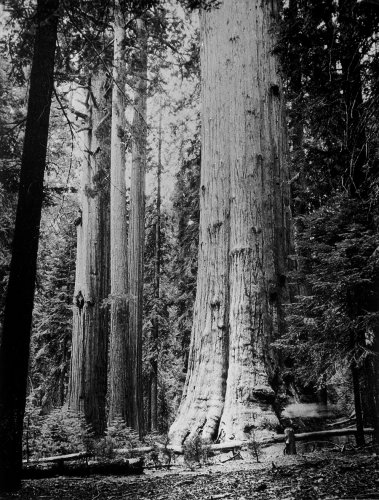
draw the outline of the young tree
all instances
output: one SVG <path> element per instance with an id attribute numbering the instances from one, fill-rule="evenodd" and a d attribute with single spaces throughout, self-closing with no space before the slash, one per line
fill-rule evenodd
<path id="1" fill-rule="evenodd" d="M 276 360 L 270 344 L 281 329 L 283 317 L 282 305 L 286 294 L 286 253 L 288 248 L 289 230 L 287 168 L 285 159 L 286 141 L 282 91 L 276 58 L 273 54 L 274 40 L 272 21 L 277 11 L 277 2 L 241 1 L 224 0 L 219 7 L 201 12 L 202 54 L 202 158 L 200 198 L 200 237 L 197 291 L 187 377 L 178 417 L 170 430 L 171 440 L 180 442 L 201 432 L 203 439 L 245 437 L 255 427 L 262 429 L 265 417 L 275 418 L 272 406 L 277 388 Z"/>
<path id="2" fill-rule="evenodd" d="M 12 251 L 12 256 L 5 308 L 3 329 L 0 342 L 0 490 L 16 488 L 20 485 L 22 462 L 22 433 L 25 404 L 31 326 L 36 274 L 36 264 L 43 193 L 43 185 L 54 69 L 54 61 L 57 33 L 59 0 L 38 0 L 37 5 L 35 42 L 31 70 L 27 117 L 21 168 L 19 194 Z"/>

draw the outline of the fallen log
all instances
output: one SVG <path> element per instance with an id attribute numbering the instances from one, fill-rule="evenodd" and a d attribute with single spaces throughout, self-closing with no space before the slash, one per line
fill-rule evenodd
<path id="1" fill-rule="evenodd" d="M 23 460 L 23 465 L 44 464 L 52 463 L 57 465 L 72 461 L 76 461 L 95 457 L 95 454 L 88 452 L 80 452 L 69 454 L 35 459 Z M 310 439 L 327 438 L 341 436 L 355 435 L 357 429 L 353 428 L 344 428 L 342 429 L 335 429 L 295 434 L 295 440 L 298 441 Z M 160 443 L 155 443 L 154 446 L 131 448 L 123 448 L 114 450 L 115 455 L 138 454 L 143 454 L 151 452 L 158 449 L 164 452 L 172 452 L 176 454 L 183 454 L 183 448 L 178 446 L 164 445 Z M 249 441 L 228 441 L 228 442 L 213 444 L 209 446 L 210 451 L 225 451 L 238 450 L 246 445 Z M 265 446 L 272 444 L 285 442 L 286 436 L 284 435 L 277 435 L 262 441 L 258 444 Z M 374 433 L 374 428 L 365 428 L 364 433 L 369 435 Z"/>
<path id="2" fill-rule="evenodd" d="M 67 461 L 71 461 L 80 460 L 85 458 L 89 458 L 93 456 L 93 454 L 89 452 L 79 452 L 75 453 L 55 456 L 22 460 L 24 465 L 42 464 L 55 463 L 63 463 Z"/>
<path id="3" fill-rule="evenodd" d="M 341 436 L 356 435 L 356 428 L 344 428 L 342 429 L 337 429 L 318 431 L 309 432 L 305 433 L 301 433 L 295 434 L 296 441 L 298 441 L 316 438 L 325 438 Z M 285 442 L 285 435 L 278 435 L 261 442 L 261 444 L 265 446 L 271 444 Z M 364 433 L 369 435 L 374 433 L 374 428 L 365 428 Z"/>
<path id="4" fill-rule="evenodd" d="M 337 420 L 326 425 L 327 428 L 335 428 L 341 425 L 345 425 L 348 424 L 352 425 L 356 419 L 355 411 L 354 413 L 353 411 L 349 417 L 348 417 Z"/>
<path id="5" fill-rule="evenodd" d="M 227 442 L 210 445 L 210 450 L 213 451 L 229 451 L 234 450 L 240 448 L 245 444 L 248 442 L 242 441 L 229 441 Z"/>
<path id="6" fill-rule="evenodd" d="M 123 455 L 132 453 L 133 454 L 142 454 L 151 452 L 155 449 L 154 448 L 153 446 L 149 446 L 147 447 L 127 448 L 122 448 L 113 450 L 115 454 L 118 454 Z"/>
<path id="7" fill-rule="evenodd" d="M 311 438 L 326 438 L 331 437 L 342 436 L 355 435 L 357 431 L 356 432 L 356 428 L 345 428 L 341 429 L 337 429 L 321 431 L 317 431 L 305 433 L 296 434 L 295 436 L 296 440 L 305 440 Z M 365 428 L 364 433 L 369 435 L 374 433 L 374 428 Z"/>
<path id="8" fill-rule="evenodd" d="M 46 467 L 46 463 L 37 465 L 29 465 L 23 468 L 22 475 L 23 479 L 33 479 L 48 478 L 60 476 L 68 476 L 85 477 L 91 475 L 128 475 L 143 474 L 143 460 L 142 458 L 120 461 L 98 462 L 75 464 L 70 464 L 68 465 L 61 461 L 47 464 L 51 466 Z"/>

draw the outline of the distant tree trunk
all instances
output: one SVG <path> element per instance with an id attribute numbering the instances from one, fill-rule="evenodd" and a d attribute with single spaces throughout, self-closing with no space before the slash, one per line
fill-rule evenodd
<path id="1" fill-rule="evenodd" d="M 364 168 L 367 161 L 367 143 L 365 126 L 363 114 L 363 94 L 361 72 L 361 65 L 360 44 L 357 38 L 357 12 L 355 8 L 356 0 L 339 0 L 339 13 L 338 18 L 340 25 L 340 44 L 343 48 L 341 55 L 341 61 L 343 80 L 344 99 L 346 108 L 345 139 L 344 149 L 346 150 L 349 163 L 347 166 L 349 177 L 349 188 L 352 196 L 357 196 L 361 190 L 365 179 L 365 173 Z"/>
<path id="2" fill-rule="evenodd" d="M 275 398 L 276 360 L 270 344 L 280 331 L 283 314 L 282 304 L 286 289 L 286 254 L 289 243 L 288 181 L 285 157 L 286 141 L 282 88 L 276 60 L 273 54 L 274 41 L 271 21 L 277 10 L 276 4 L 254 0 L 223 0 L 221 7 L 201 12 L 202 53 L 202 156 L 200 242 L 197 292 L 187 377 L 178 417 L 170 431 L 171 441 L 180 442 L 200 433 L 204 439 L 237 439 L 245 437 L 255 428 L 261 434 L 265 418 L 276 419 L 272 408 Z"/>
<path id="3" fill-rule="evenodd" d="M 129 332 L 127 385 L 129 405 L 127 423 L 142 435 L 143 429 L 142 373 L 142 334 L 143 288 L 143 267 L 145 220 L 145 180 L 146 158 L 146 142 L 147 138 L 146 115 L 147 67 L 147 38 L 145 24 L 142 19 L 138 19 L 136 23 L 137 45 L 133 67 L 135 95 L 134 100 L 134 116 L 132 126 L 132 160 L 130 201 L 128 256 L 128 267 L 130 292 L 129 301 Z"/>
<path id="4" fill-rule="evenodd" d="M 158 352 L 157 352 L 159 336 L 159 312 L 160 286 L 161 249 L 161 183 L 162 157 L 161 153 L 162 149 L 162 116 L 160 113 L 158 136 L 158 154 L 157 177 L 157 190 L 156 213 L 155 238 L 155 266 L 154 275 L 155 273 L 154 285 L 155 305 L 156 309 L 153 324 L 153 335 L 154 355 L 151 361 L 151 376 L 150 380 L 151 400 L 151 430 L 155 431 L 158 427 Z"/>
<path id="5" fill-rule="evenodd" d="M 88 120 L 88 130 L 84 131 L 81 191 L 82 216 L 81 225 L 78 225 L 78 251 L 74 303 L 71 366 L 69 388 L 69 407 L 76 411 L 84 413 L 87 423 L 91 425 L 96 435 L 102 434 L 105 428 L 105 409 L 107 382 L 107 368 L 108 316 L 107 309 L 101 306 L 103 301 L 108 295 L 109 273 L 108 259 L 109 255 L 108 243 L 109 239 L 108 229 L 109 221 L 108 209 L 109 205 L 107 188 L 104 181 L 107 167 L 104 163 L 101 144 L 102 128 L 105 122 L 103 102 L 104 86 L 104 76 L 96 75 L 89 81 L 86 101 Z"/>
<path id="6" fill-rule="evenodd" d="M 127 422 L 128 394 L 127 388 L 128 344 L 128 296 L 127 237 L 127 217 L 125 171 L 125 104 L 124 100 L 125 86 L 125 47 L 126 37 L 123 18 L 120 8 L 119 0 L 115 3 L 114 38 L 113 87 L 112 96 L 112 123 L 111 146 L 111 260 L 111 333 L 110 344 L 109 419 L 110 423 L 115 417 L 121 417 Z"/>
<path id="7" fill-rule="evenodd" d="M 60 406 L 64 406 L 66 391 L 66 384 L 67 368 L 66 364 L 68 359 L 67 354 L 68 354 L 67 349 L 67 342 L 68 340 L 66 334 L 62 340 L 62 353 L 61 366 L 59 374 L 59 383 L 58 387 L 59 391 L 59 399 L 58 401 Z"/>
<path id="8" fill-rule="evenodd" d="M 374 347 L 373 351 L 374 359 L 374 372 L 375 376 L 374 378 L 375 400 L 374 428 L 374 440 L 377 453 L 379 453 L 379 325 L 376 324 L 374 332 L 375 336 L 374 341 Z"/>
<path id="9" fill-rule="evenodd" d="M 30 85 L 24 143 L 21 165 L 19 193 L 8 286 L 5 305 L 3 329 L 0 341 L 0 492 L 20 487 L 21 482 L 23 417 L 24 417 L 31 327 L 36 275 L 36 265 L 43 194 L 43 181 L 45 168 L 51 100 L 53 85 L 54 62 L 57 32 L 59 0 L 37 0 L 36 32 L 30 80 Z"/>
<path id="10" fill-rule="evenodd" d="M 359 376 L 359 372 L 356 361 L 354 359 L 351 364 L 352 382 L 353 384 L 354 402 L 356 418 L 356 430 L 357 428 L 356 437 L 356 442 L 357 446 L 362 446 L 365 444 L 364 431 L 364 427 L 362 409 L 361 394 Z"/>

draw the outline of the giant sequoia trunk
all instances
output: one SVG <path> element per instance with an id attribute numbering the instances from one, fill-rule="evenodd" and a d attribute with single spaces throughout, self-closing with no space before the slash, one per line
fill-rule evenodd
<path id="1" fill-rule="evenodd" d="M 147 42 L 145 25 L 143 20 L 139 19 L 136 22 L 136 29 L 137 45 L 133 65 L 135 95 L 133 102 L 134 115 L 132 126 L 132 162 L 130 196 L 129 233 L 128 250 L 129 296 L 129 328 L 127 389 L 129 394 L 128 401 L 128 413 L 127 424 L 142 433 L 143 427 L 142 378 L 142 339 L 143 283 L 143 265 L 145 224 L 145 180 L 146 158 L 146 142 L 147 138 L 146 115 L 147 67 Z"/>
<path id="2" fill-rule="evenodd" d="M 3 329 L 0 341 L 0 491 L 19 487 L 21 478 L 23 418 L 25 407 L 28 365 L 31 323 L 34 298 L 39 233 L 43 195 L 43 182 L 46 159 L 50 109 L 53 84 L 54 61 L 57 32 L 59 0 L 37 0 L 36 33 L 30 80 L 30 85 L 24 143 L 21 165 L 19 193 L 9 278 L 5 307 Z"/>
<path id="3" fill-rule="evenodd" d="M 84 413 L 87 423 L 91 425 L 96 434 L 101 434 L 105 427 L 105 413 L 107 369 L 107 335 L 108 323 L 107 310 L 101 304 L 108 294 L 108 244 L 109 238 L 107 230 L 109 224 L 107 188 L 104 184 L 105 171 L 104 158 L 101 153 L 104 149 L 101 144 L 102 128 L 105 124 L 103 103 L 104 85 L 104 78 L 98 75 L 89 82 L 86 99 L 87 121 L 81 146 L 82 156 L 81 204 L 82 216 L 78 227 L 77 260 L 73 315 L 73 329 L 68 403 L 72 410 Z"/>
<path id="4" fill-rule="evenodd" d="M 276 59 L 272 53 L 274 44 L 271 22 L 276 11 L 276 3 L 257 0 L 224 0 L 220 7 L 201 13 L 202 63 L 202 162 L 200 195 L 201 209 L 198 281 L 187 378 L 178 417 L 170 430 L 171 441 L 182 442 L 187 438 L 200 433 L 204 439 L 236 439 L 246 437 L 252 429 L 263 430 L 265 418 L 276 419 L 273 409 L 277 378 L 275 357 L 270 345 L 280 329 L 283 314 L 282 304 L 286 290 L 286 256 L 289 232 L 287 168 L 285 158 L 285 128 L 281 86 Z"/>
<path id="5" fill-rule="evenodd" d="M 125 46 L 126 40 L 123 18 L 118 0 L 115 5 L 114 36 L 114 53 L 113 76 L 111 149 L 111 185 L 110 189 L 111 209 L 111 333 L 110 343 L 109 422 L 117 416 L 127 420 L 127 387 L 128 341 L 128 302 L 127 298 L 128 290 L 127 255 L 127 219 L 125 169 L 125 105 L 124 101 L 125 83 Z"/>

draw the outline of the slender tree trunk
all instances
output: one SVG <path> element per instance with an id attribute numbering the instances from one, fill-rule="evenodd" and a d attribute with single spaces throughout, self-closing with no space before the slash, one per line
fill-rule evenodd
<path id="1" fill-rule="evenodd" d="M 159 314 L 160 284 L 161 250 L 161 183 L 162 159 L 161 155 L 162 149 L 162 116 L 160 113 L 158 136 L 158 154 L 157 177 L 157 189 L 155 237 L 155 276 L 154 291 L 156 306 L 156 310 L 153 325 L 153 334 L 154 356 L 151 362 L 151 378 L 150 382 L 151 392 L 151 428 L 154 432 L 158 427 L 158 355 L 159 325 Z"/>
<path id="2" fill-rule="evenodd" d="M 83 150 L 84 156 L 81 192 L 82 218 L 81 226 L 78 226 L 78 250 L 76 284 L 74 296 L 73 334 L 69 391 L 69 405 L 73 410 L 84 413 L 87 423 L 91 425 L 96 435 L 102 434 L 105 428 L 105 409 L 107 381 L 107 344 L 108 318 L 107 309 L 102 306 L 103 300 L 108 296 L 109 270 L 108 262 L 109 254 L 108 245 L 109 237 L 107 228 L 109 224 L 108 208 L 109 204 L 107 189 L 104 182 L 107 167 L 102 156 L 101 137 L 104 132 L 100 130 L 104 122 L 103 98 L 105 79 L 98 75 L 89 82 L 87 100 L 88 129 L 84 133 Z"/>
<path id="3" fill-rule="evenodd" d="M 147 130 L 146 125 L 147 60 L 147 38 L 144 20 L 139 19 L 136 21 L 137 45 L 134 63 L 135 85 L 134 108 L 134 115 L 132 127 L 132 160 L 130 201 L 128 256 L 128 267 L 130 292 L 129 303 L 129 320 L 128 365 L 127 384 L 129 405 L 127 423 L 142 435 L 143 429 L 142 373 L 142 334 L 143 290 L 143 269 L 145 218 L 145 183 Z"/>
<path id="4" fill-rule="evenodd" d="M 109 419 L 110 423 L 115 417 L 122 417 L 126 422 L 128 403 L 127 378 L 127 368 L 129 360 L 128 345 L 128 301 L 127 232 L 127 217 L 125 171 L 125 104 L 124 100 L 125 86 L 125 46 L 126 38 L 123 18 L 118 0 L 115 5 L 113 82 L 112 101 L 111 168 L 111 264 L 111 328 L 110 351 L 110 376 Z"/>
<path id="5" fill-rule="evenodd" d="M 347 166 L 349 175 L 349 184 L 350 192 L 353 197 L 358 195 L 362 188 L 365 178 L 364 168 L 367 161 L 367 143 L 364 117 L 362 116 L 363 100 L 362 80 L 361 75 L 360 45 L 357 39 L 356 30 L 357 22 L 355 4 L 355 0 L 339 0 L 340 43 L 343 48 L 341 56 L 341 63 L 344 83 L 343 87 L 345 104 L 346 108 L 345 141 L 344 147 L 346 152 L 349 163 Z"/>
<path id="6" fill-rule="evenodd" d="M 53 85 L 54 62 L 57 32 L 59 0 L 37 0 L 37 22 L 31 73 L 26 126 L 21 167 L 19 193 L 9 278 L 5 307 L 3 329 L 0 341 L 0 492 L 20 487 L 22 461 L 22 435 L 26 393 L 31 323 L 35 289 L 36 269 L 43 190 L 43 181 L 45 168 L 51 100 Z"/>
<path id="7" fill-rule="evenodd" d="M 353 388 L 354 398 L 354 402 L 356 417 L 356 430 L 357 428 L 356 436 L 356 440 L 357 446 L 363 446 L 365 443 L 364 432 L 364 428 L 362 408 L 361 395 L 359 375 L 359 371 L 355 360 L 353 360 L 351 364 L 351 368 Z"/>
<path id="8" fill-rule="evenodd" d="M 374 428 L 374 440 L 377 453 L 379 453 L 379 326 L 377 323 L 374 330 L 375 337 L 374 340 L 373 356 L 374 356 L 373 364 L 374 362 L 374 379 L 375 401 Z"/>
<path id="9" fill-rule="evenodd" d="M 286 281 L 286 253 L 289 242 L 288 182 L 285 158 L 286 140 L 282 91 L 276 59 L 273 54 L 274 41 L 271 22 L 277 6 L 256 0 L 224 0 L 219 8 L 201 12 L 202 53 L 202 149 L 200 243 L 197 291 L 188 370 L 183 397 L 178 416 L 170 431 L 171 440 L 181 442 L 199 433 L 207 440 L 218 436 L 223 439 L 246 437 L 255 428 L 262 434 L 265 417 L 276 420 L 272 407 L 275 397 L 276 360 L 270 344 L 280 330 L 283 313 L 282 305 Z"/>
<path id="10" fill-rule="evenodd" d="M 59 375 L 59 386 L 58 384 L 59 392 L 59 397 L 58 402 L 59 406 L 63 406 L 65 401 L 65 395 L 66 389 L 65 384 L 67 372 L 67 368 L 66 363 L 68 358 L 67 357 L 67 339 L 66 334 L 63 339 L 62 348 L 62 354 L 61 367 Z"/>

